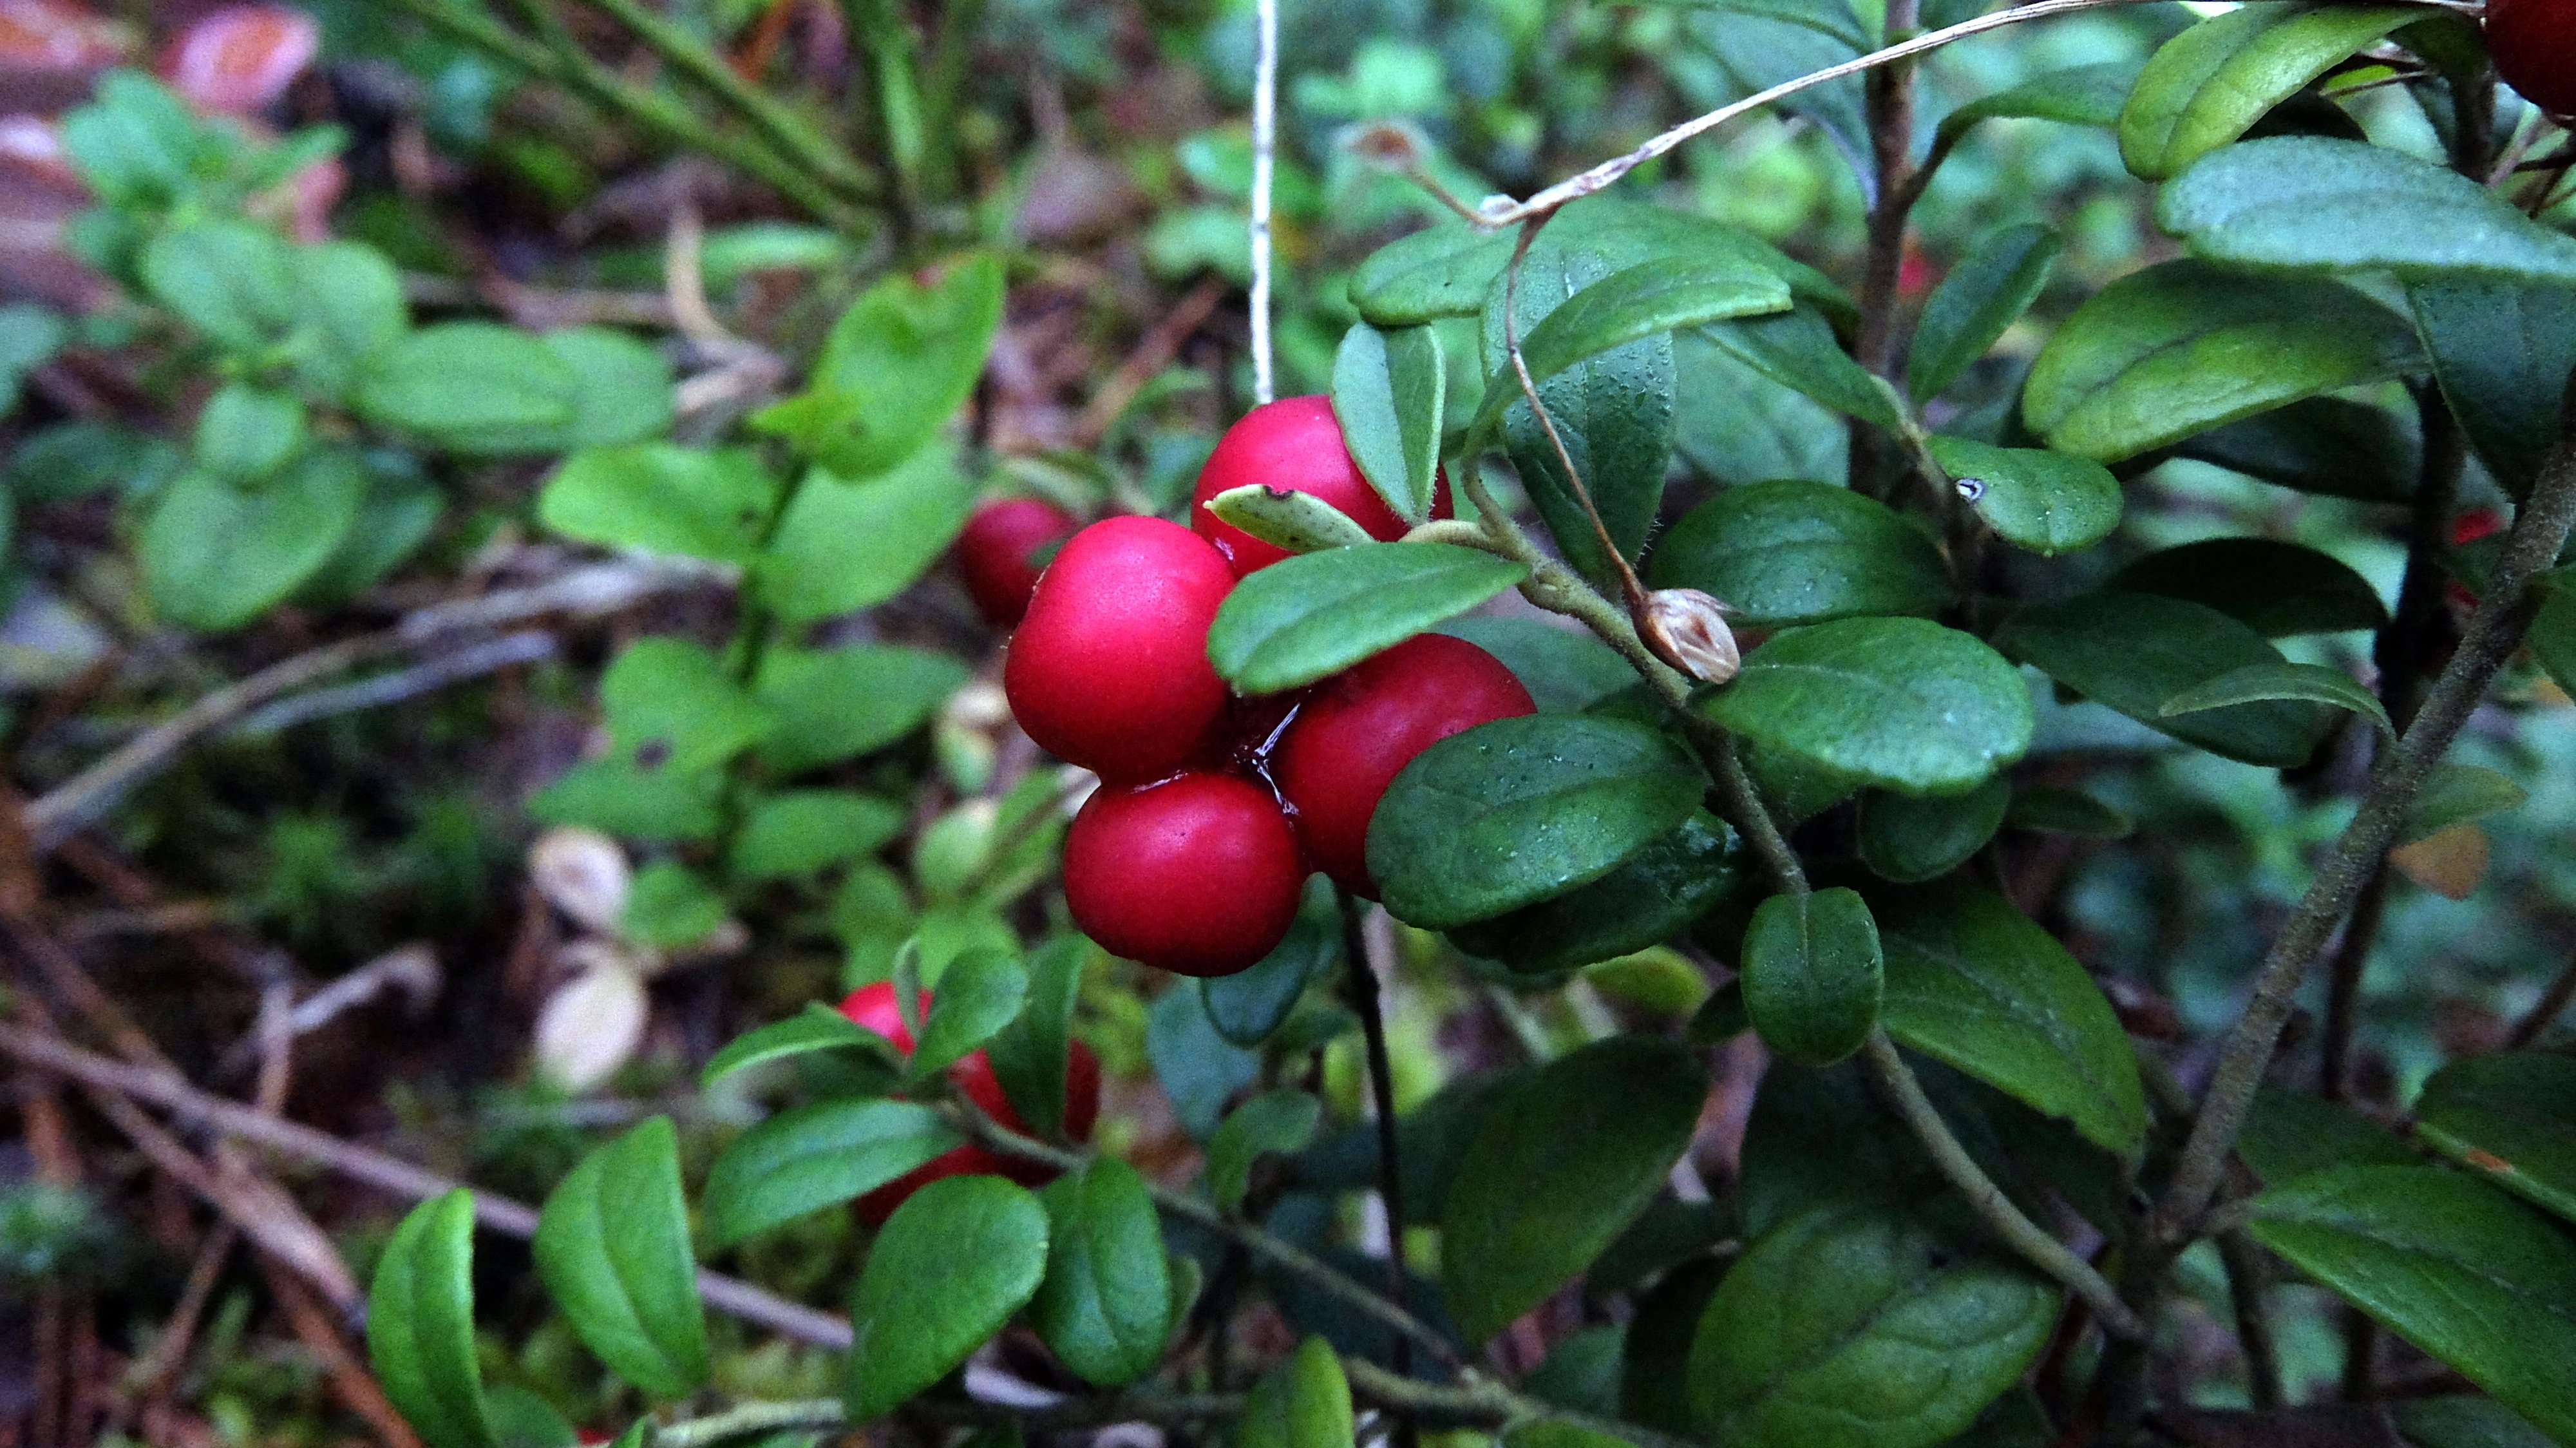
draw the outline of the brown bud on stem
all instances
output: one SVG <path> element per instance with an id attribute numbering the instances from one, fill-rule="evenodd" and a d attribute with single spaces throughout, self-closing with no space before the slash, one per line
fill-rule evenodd
<path id="1" fill-rule="evenodd" d="M 1690 677 L 1709 684 L 1722 684 L 1732 679 L 1740 668 L 1740 651 L 1725 617 L 1726 606 L 1709 594 L 1695 589 L 1660 589 L 1647 594 L 1636 621 L 1642 639 L 1657 656 Z"/>

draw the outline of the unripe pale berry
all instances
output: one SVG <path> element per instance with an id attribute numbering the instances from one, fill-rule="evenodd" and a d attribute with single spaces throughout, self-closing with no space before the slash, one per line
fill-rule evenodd
<path id="1" fill-rule="evenodd" d="M 1032 556 L 1076 531 L 1075 519 L 1055 505 L 1036 498 L 1015 498 L 990 503 L 976 509 L 959 535 L 954 551 L 962 581 L 983 620 L 997 629 L 1016 627 L 1023 617 L 1043 568 Z"/>
<path id="2" fill-rule="evenodd" d="M 859 1199 L 859 1210 L 865 1219 L 880 1226 L 906 1198 L 930 1183 L 953 1175 L 997 1174 L 1034 1188 L 1059 1174 L 1045 1163 L 1002 1155 L 972 1144 L 954 1149 Z M 1088 1141 L 1096 1121 L 1100 1098 L 1100 1070 L 1096 1056 L 1079 1041 L 1070 1044 L 1064 1118 L 1065 1134 L 1077 1141 Z M 947 1077 L 978 1109 L 1009 1130 L 1027 1135 L 1028 1128 L 1011 1105 L 983 1051 L 977 1050 L 947 1068 Z M 838 1007 L 845 1018 L 884 1037 L 905 1053 L 912 1051 L 913 1037 L 904 1027 L 893 983 L 880 981 L 851 992 Z M 933 994 L 924 989 L 918 1002 L 923 1012 L 928 1012 Z"/>
<path id="3" fill-rule="evenodd" d="M 2576 0 L 2489 0 L 2485 18 L 2485 32 L 2491 57 L 2501 79 L 2541 109 L 2558 116 L 2576 115 Z"/>
<path id="4" fill-rule="evenodd" d="M 1254 782 L 1232 774 L 1193 772 L 1140 788 L 1103 787 L 1084 806 L 1067 834 L 1064 862 L 1065 894 L 1076 924 L 1094 941 L 1117 955 L 1181 974 L 1218 977 L 1249 968 L 1281 942 L 1294 918 L 1307 871 L 1294 832 L 1271 792 Z"/>
<path id="5" fill-rule="evenodd" d="M 1403 642 L 1318 685 L 1302 705 L 1273 758 L 1274 778 L 1295 813 L 1297 829 L 1312 862 L 1351 892 L 1374 900 L 1377 891 L 1366 862 L 1367 829 L 1378 803 L 1402 768 L 1431 744 L 1479 724 L 1536 712 L 1529 692 L 1501 662 L 1471 642 L 1427 633 Z"/>
<path id="6" fill-rule="evenodd" d="M 1408 528 L 1386 504 L 1352 458 L 1327 396 L 1284 398 L 1254 409 L 1228 429 L 1204 465 L 1193 494 L 1191 526 L 1227 556 L 1237 574 L 1244 575 L 1284 559 L 1289 553 L 1219 520 L 1206 505 L 1220 493 L 1251 484 L 1310 494 L 1332 505 L 1381 542 L 1400 539 Z M 1448 518 L 1452 512 L 1445 474 L 1436 486 L 1432 518 Z"/>
<path id="7" fill-rule="evenodd" d="M 1194 756 L 1225 705 L 1228 693 L 1206 656 L 1207 629 L 1235 580 L 1223 557 L 1209 543 L 1174 523 L 1147 517 L 1119 517 L 1092 524 L 1069 539 L 1043 574 L 1008 651 L 1003 681 L 1013 714 L 1035 743 L 1116 783 L 1160 778 Z"/>

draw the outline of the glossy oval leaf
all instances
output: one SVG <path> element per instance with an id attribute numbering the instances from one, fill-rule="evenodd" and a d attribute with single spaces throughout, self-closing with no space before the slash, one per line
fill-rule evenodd
<path id="1" fill-rule="evenodd" d="M 907 1067 L 907 1079 L 918 1084 L 967 1056 L 1011 1023 L 1028 997 L 1029 977 L 1018 961 L 1002 951 L 975 948 L 951 960 L 938 978 L 939 987 Z"/>
<path id="2" fill-rule="evenodd" d="M 1425 324 L 1382 332 L 1363 320 L 1347 330 L 1335 358 L 1330 400 L 1352 458 L 1397 517 L 1416 525 L 1428 519 L 1434 499 L 1446 398 L 1447 366 L 1438 329 Z"/>
<path id="3" fill-rule="evenodd" d="M 2240 138 L 2270 111 L 2355 54 L 2422 16 L 2412 8 L 2332 5 L 2296 8 L 2262 5 L 2203 20 L 2162 47 L 2142 71 L 2120 118 L 2119 135 L 2123 158 L 2134 175 L 2153 181 L 2172 176 L 2204 155 Z"/>
<path id="4" fill-rule="evenodd" d="M 2521 1051 L 2470 1057 L 2447 1066 L 2428 1080 L 2416 1107 L 2417 1131 L 2437 1149 L 2502 1186 L 2570 1221 L 2576 1221 L 2576 1058 L 2547 1052 Z"/>
<path id="5" fill-rule="evenodd" d="M 2207 539 L 2145 554 L 2125 565 L 2108 581 L 2107 588 L 2190 600 L 2214 608 L 2269 638 L 2379 628 L 2388 622 L 2388 612 L 2375 588 L 2348 564 L 2319 550 L 2280 540 L 2248 537 Z"/>
<path id="6" fill-rule="evenodd" d="M 927 286 L 900 270 L 876 282 L 837 319 L 812 367 L 808 391 L 754 415 L 753 426 L 788 440 L 801 453 L 847 479 L 860 480 L 890 471 L 925 447 L 972 392 L 1002 318 L 1005 282 L 1003 261 L 991 251 L 977 251 L 952 264 Z"/>
<path id="7" fill-rule="evenodd" d="M 911 1102 L 859 1099 L 822 1101 L 783 1112 L 750 1129 L 725 1149 L 710 1169 L 703 1200 L 706 1230 L 712 1246 L 722 1247 L 805 1214 L 851 1200 L 907 1174 L 965 1142 L 931 1107 Z"/>
<path id="8" fill-rule="evenodd" d="M 1485 724 L 1439 741 L 1410 762 L 1390 786 L 1371 820 L 1366 855 L 1387 907 L 1401 919 L 1426 929 L 1444 929 L 1504 914 L 1598 879 L 1681 825 L 1698 806 L 1706 779 L 1692 758 L 1662 732 L 1632 723 L 1584 716 L 1537 715 Z"/>
<path id="9" fill-rule="evenodd" d="M 2576 1394 L 2570 1394 L 2566 1365 L 2576 1361 L 2576 1256 L 2565 1228 L 2499 1190 L 2454 1171 L 2419 1166 L 2360 1166 L 2331 1169 L 2275 1187 L 2256 1198 L 2252 1234 L 2262 1243 L 2415 1346 L 2451 1366 L 2561 1442 L 2576 1441 Z"/>
<path id="10" fill-rule="evenodd" d="M 1319 876 L 1310 881 L 1298 915 L 1280 944 L 1251 968 L 1226 976 L 1203 979 L 1199 984 L 1209 1021 L 1228 1042 L 1245 1047 L 1261 1045 L 1286 1023 L 1309 985 L 1325 978 L 1343 957 L 1342 920 L 1328 881 Z"/>
<path id="11" fill-rule="evenodd" d="M 882 603 L 914 584 L 944 553 L 965 524 L 975 494 L 948 447 L 934 442 L 861 484 L 818 469 L 809 476 L 781 518 L 775 534 L 754 568 L 754 587 L 788 624 L 808 623 Z"/>
<path id="12" fill-rule="evenodd" d="M 612 547 L 744 565 L 757 556 L 760 531 L 770 515 L 779 486 L 756 454 L 746 449 L 702 450 L 662 442 L 621 447 L 586 449 L 567 458 L 538 495 L 538 516 L 549 528 L 567 537 Z"/>
<path id="13" fill-rule="evenodd" d="M 1444 1301 L 1469 1343 L 1481 1343 L 1542 1302 L 1601 1253 L 1658 1192 L 1690 1141 L 1708 1088 L 1695 1057 L 1673 1041 L 1621 1035 L 1594 1043 L 1546 1065 L 1485 1114 L 1449 1188 L 1442 1212 Z"/>
<path id="14" fill-rule="evenodd" d="M 2437 766 L 2419 791 L 2399 831 L 2396 843 L 2401 846 L 2525 803 L 2529 793 L 2512 778 L 2496 770 L 2474 765 L 2446 763 Z"/>
<path id="15" fill-rule="evenodd" d="M 1161 1356 L 1169 1331 L 1170 1281 L 1159 1220 L 1142 1178 L 1122 1161 L 1104 1156 L 1048 1185 L 1039 1195 L 1048 1219 L 1045 1275 L 1029 1308 L 1029 1321 L 1061 1362 L 1088 1381 L 1103 1387 L 1119 1387 L 1150 1372 Z"/>
<path id="16" fill-rule="evenodd" d="M 1657 335 L 1728 318 L 1783 311 L 1792 305 L 1791 289 L 1778 275 L 1741 257 L 1719 254 L 1659 258 L 1610 273 L 1580 288 L 1522 335 L 1523 359 L 1534 381 L 1546 380 L 1591 357 Z M 1512 393 L 1516 380 L 1506 372 L 1487 380 L 1488 398 Z"/>
<path id="17" fill-rule="evenodd" d="M 1727 1275 L 1708 1305 L 1691 1348 L 1687 1382 L 1700 1427 L 1714 1440 L 1743 1448 L 1930 1448 L 1969 1427 L 1988 1404 L 2014 1385 L 2045 1345 L 2060 1306 L 2057 1288 L 2014 1263 L 1959 1248 L 1928 1229 L 1877 1206 L 1850 1204 L 1812 1209 L 1762 1237 Z"/>
<path id="18" fill-rule="evenodd" d="M 1854 615 L 1929 615 L 1945 606 L 1953 596 L 1948 571 L 1933 542 L 1886 505 L 1845 488 L 1815 482 L 1776 480 L 1732 488 L 1686 514 L 1658 543 L 1647 573 L 1654 587 L 1696 588 L 1721 600 L 1745 623 L 1767 626 L 1820 622 Z"/>
<path id="19" fill-rule="evenodd" d="M 1523 974 L 1544 975 L 1614 959 L 1670 940 L 1747 882 L 1752 874 L 1741 845 L 1724 824 L 1702 810 L 1592 883 L 1489 920 L 1450 929 L 1451 941 L 1469 954 L 1496 960 Z"/>
<path id="20" fill-rule="evenodd" d="M 1948 797 L 1911 797 L 1879 790 L 1864 791 L 1857 811 L 1855 828 L 1860 856 L 1875 874 L 1898 883 L 1919 883 L 1945 874 L 1974 856 L 2000 828 L 2014 799 L 2010 782 L 1999 774 L 1968 794 Z"/>
<path id="21" fill-rule="evenodd" d="M 1884 993 L 1884 966 L 1879 936 L 1867 904 L 1851 889 L 1836 887 L 1803 895 L 1775 895 L 1759 906 L 1745 935 L 1740 956 L 1744 1006 L 1754 1028 L 1767 1046 L 1785 1059 L 1807 1066 L 1826 1066 L 1857 1051 L 1877 1024 Z"/>
<path id="22" fill-rule="evenodd" d="M 2015 546 L 2048 556 L 2092 546 L 2115 532 L 2122 514 L 2123 498 L 2118 482 L 2106 468 L 2091 460 L 2041 449 L 2003 448 L 1945 435 L 1933 435 L 1927 442 L 1933 458 L 1957 480 L 1959 490 L 1996 534 Z"/>
<path id="23" fill-rule="evenodd" d="M 1463 546 L 1433 543 L 1386 543 L 1314 553 L 1283 560 L 1246 578 L 1228 595 L 1209 631 L 1208 654 L 1218 673 L 1246 693 L 1269 693 L 1313 683 L 1475 607 L 1526 578 L 1526 566 Z"/>
<path id="24" fill-rule="evenodd" d="M 1989 118 L 2032 118 L 2108 130 L 2115 128 L 2128 95 L 2132 92 L 2139 69 L 2132 63 L 2106 62 L 2069 67 L 2044 73 L 2020 84 L 1967 103 L 1943 118 L 1935 136 L 1939 151 L 1948 151 L 1972 127 Z"/>
<path id="25" fill-rule="evenodd" d="M 1352 1448 L 1355 1440 L 1354 1411 L 1346 1376 L 1329 1343 L 1319 1337 L 1308 1337 L 1288 1360 L 1280 1364 L 1258 1380 L 1248 1398 L 1238 1429 L 1237 1448 Z"/>
<path id="26" fill-rule="evenodd" d="M 544 1202 L 532 1246 L 538 1274 L 582 1341 L 612 1370 L 654 1397 L 679 1399 L 705 1383 L 709 1368 L 703 1309 L 698 1294 L 674 1128 L 668 1117 L 654 1117 L 586 1156 Z"/>
<path id="27" fill-rule="evenodd" d="M 2036 223 L 2005 228 L 1980 240 L 1926 299 L 1908 355 L 1905 378 L 1909 394 L 1918 404 L 1936 397 L 1975 364 L 2031 305 L 2045 287 L 2064 241 L 2054 229 Z"/>
<path id="28" fill-rule="evenodd" d="M 2328 666 L 2285 661 L 2278 663 L 2254 663 L 2231 671 L 2170 697 L 2159 710 L 2160 717 L 2171 718 L 2258 701 L 2299 699 L 2363 715 L 2392 739 L 2396 731 L 2379 699 L 2350 675 Z"/>
<path id="29" fill-rule="evenodd" d="M 1234 1212 L 1248 1193 L 1253 1166 L 1265 1154 L 1291 1154 L 1303 1150 L 1312 1140 L 1321 1118 L 1321 1102 L 1304 1091 L 1280 1090 L 1254 1097 L 1227 1114 L 1208 1145 L 1207 1173 L 1210 1196 L 1222 1211 Z"/>
<path id="30" fill-rule="evenodd" d="M 2373 502 L 2403 502 L 2412 496 L 2420 470 L 2419 445 L 2413 425 L 2385 408 L 2342 397 L 2320 396 L 2297 401 L 2187 438 L 2177 445 L 2177 455 L 2206 462 L 2265 482 L 2307 493 Z"/>
<path id="31" fill-rule="evenodd" d="M 2014 667 L 1973 636 L 1920 619 L 1869 618 L 1844 620 L 1778 633 L 1747 657 L 1737 678 L 1700 707 L 1720 724 L 1754 742 L 1866 783 L 1913 794 L 1959 793 L 1972 788 L 2026 751 L 2034 724 L 2029 695 Z"/>
<path id="32" fill-rule="evenodd" d="M 2093 295 L 2062 325 L 2034 362 L 2025 386 L 2022 413 L 2029 426 L 2058 450 L 2109 464 L 2285 403 L 2390 377 L 2416 365 L 2418 346 L 2404 319 L 2358 292 L 2323 278 L 2245 276 L 2187 259 L 2158 265 L 2119 279 Z"/>
<path id="33" fill-rule="evenodd" d="M 1030 1192 L 998 1176 L 955 1176 L 928 1184 L 898 1207 L 877 1236 L 853 1293 L 851 1308 L 853 1339 L 844 1381 L 844 1404 L 853 1425 L 873 1422 L 939 1381 L 996 1333 L 1038 1291 L 1049 1256 L 1049 1215 Z"/>
<path id="34" fill-rule="evenodd" d="M 1518 237 L 1511 231 L 1487 232 L 1463 221 L 1442 223 L 1380 247 L 1356 268 L 1350 279 L 1350 299 L 1365 320 L 1378 327 L 1410 326 L 1453 316 L 1473 316 L 1481 310 L 1493 279 L 1509 261 Z"/>
<path id="35" fill-rule="evenodd" d="M 2442 393 L 2477 454 L 2504 489 L 2518 499 L 2526 496 L 2556 441 L 2565 380 L 2576 367 L 2576 286 L 2454 276 L 2417 280 L 2407 293 Z"/>
<path id="36" fill-rule="evenodd" d="M 1333 548 L 1365 545 L 1376 540 L 1361 526 L 1324 499 L 1310 493 L 1252 484 L 1220 492 L 1205 505 L 1219 520 L 1295 555 Z"/>
<path id="37" fill-rule="evenodd" d="M 1061 936 L 1036 949 L 1029 958 L 1027 1000 L 1014 1019 L 985 1045 L 986 1058 L 1009 1103 L 1030 1134 L 1051 1138 L 1063 1129 L 1073 1048 L 1072 1022 L 1084 966 L 1095 948 L 1078 936 Z"/>
<path id="38" fill-rule="evenodd" d="M 2286 768 L 2305 763 L 2332 725 L 2331 713 L 2305 700 L 2267 700 L 2166 717 L 2165 702 L 2235 670 L 2285 663 L 2276 649 L 2248 627 L 2205 605 L 2146 594 L 2106 591 L 2017 611 L 1997 635 L 1998 645 L 2072 690 L 2190 744 L 2245 763 Z"/>
<path id="39" fill-rule="evenodd" d="M 369 1290 L 367 1332 L 370 1361 L 387 1397 L 430 1448 L 500 1448 L 487 1406 L 475 1350 L 472 1274 L 473 1199 L 470 1191 L 460 1188 L 416 1206 L 397 1227 L 378 1262 Z"/>
<path id="40" fill-rule="evenodd" d="M 2146 1115 L 2142 1087 L 2125 1032 L 2101 989 L 2055 939 L 2004 899 L 1979 887 L 1954 883 L 1890 892 L 1872 898 L 1886 962 L 1886 998 L 1881 1020 L 1892 1038 L 1999 1088 L 2042 1112 L 2069 1120 L 2085 1138 L 2113 1152 L 2134 1152 L 2145 1137 Z"/>
<path id="41" fill-rule="evenodd" d="M 809 1003 L 801 1013 L 742 1034 L 716 1052 L 701 1073 L 700 1084 L 703 1089 L 741 1070 L 767 1062 L 824 1051 L 855 1051 L 895 1064 L 898 1053 L 883 1037 L 855 1024 L 835 1010 L 820 1003 Z"/>

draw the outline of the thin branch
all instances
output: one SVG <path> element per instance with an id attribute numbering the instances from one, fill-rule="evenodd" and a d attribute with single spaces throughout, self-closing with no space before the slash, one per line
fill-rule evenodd
<path id="1" fill-rule="evenodd" d="M 1256 0 L 1256 55 L 1252 103 L 1253 164 L 1248 237 L 1251 255 L 1250 326 L 1257 403 L 1267 404 L 1275 398 L 1271 327 L 1272 247 L 1272 198 L 1275 166 L 1279 31 L 1278 0 Z"/>
<path id="2" fill-rule="evenodd" d="M 794 112 L 756 85 L 745 81 L 729 64 L 682 29 L 630 0 L 589 0 L 640 41 L 654 55 L 741 118 L 775 150 L 798 163 L 850 200 L 869 200 L 870 185 L 847 152 L 807 126 Z"/>
<path id="3" fill-rule="evenodd" d="M 2572 957 L 2535 1004 L 2516 1024 L 2507 1040 L 2511 1049 L 2526 1049 L 2541 1037 L 2576 998 L 2576 957 Z"/>
<path id="4" fill-rule="evenodd" d="M 1604 558 L 1617 575 L 1632 619 L 1643 615 L 1646 605 L 1645 589 L 1629 562 L 1610 536 L 1595 501 L 1551 413 L 1539 394 L 1521 347 L 1517 319 L 1517 300 L 1526 256 L 1546 218 L 1542 216 L 1523 225 L 1505 275 L 1502 324 L 1504 348 L 1524 398 L 1548 438 L 1570 490 L 1582 506 Z"/>
<path id="5" fill-rule="evenodd" d="M 2249 1236 L 2240 1230 L 2221 1235 L 2216 1244 L 2227 1278 L 2240 1349 L 2246 1361 L 2251 1405 L 2260 1412 L 2282 1406 L 2282 1376 L 2279 1355 L 2264 1296 L 2268 1275 L 2263 1254 Z"/>
<path id="6" fill-rule="evenodd" d="M 2030 1220 L 1983 1170 L 1954 1135 L 1884 1030 L 1874 1028 L 1863 1049 L 1868 1065 L 1918 1139 L 1926 1146 L 1945 1178 L 1965 1197 L 1971 1208 L 2015 1250 L 2078 1296 L 2113 1334 L 2139 1340 L 2146 1336 L 2146 1326 L 2108 1281 L 2057 1238 Z"/>

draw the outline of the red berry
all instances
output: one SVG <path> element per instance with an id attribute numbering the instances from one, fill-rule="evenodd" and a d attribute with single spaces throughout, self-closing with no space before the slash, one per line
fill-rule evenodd
<path id="1" fill-rule="evenodd" d="M 1227 430 L 1204 465 L 1193 493 L 1192 527 L 1228 557 L 1238 575 L 1247 575 L 1290 555 L 1218 519 L 1206 505 L 1221 492 L 1250 485 L 1307 493 L 1328 502 L 1380 541 L 1394 541 L 1407 531 L 1405 523 L 1385 504 L 1352 458 L 1327 396 L 1284 398 L 1254 409 Z M 1451 517 L 1451 501 L 1444 473 L 1438 478 L 1431 517 Z"/>
<path id="2" fill-rule="evenodd" d="M 880 1225 L 906 1198 L 931 1182 L 952 1176 L 983 1174 L 1003 1176 L 1027 1186 L 1040 1186 L 1057 1174 L 1053 1168 L 1028 1159 L 1003 1155 L 969 1144 L 954 1149 L 860 1199 L 859 1210 L 866 1220 Z M 947 1076 L 976 1107 L 1003 1127 L 1025 1134 L 1029 1129 L 1013 1108 L 992 1069 L 987 1054 L 979 1049 L 948 1068 Z M 1101 1085 L 1098 1059 L 1087 1047 L 1076 1041 L 1070 1045 L 1064 1126 L 1068 1137 L 1088 1142 L 1097 1119 Z M 903 1024 L 892 982 L 877 982 L 850 993 L 838 1008 L 846 1018 L 880 1035 L 908 1054 L 914 1040 Z M 927 1013 L 933 993 L 923 990 L 918 1005 Z"/>
<path id="3" fill-rule="evenodd" d="M 1321 683 L 1306 700 L 1273 759 L 1276 780 L 1295 813 L 1297 829 L 1314 864 L 1351 892 L 1374 900 L 1377 891 L 1365 861 L 1368 826 L 1379 801 L 1402 768 L 1431 744 L 1479 724 L 1536 712 L 1529 692 L 1499 660 L 1470 642 L 1427 633 L 1405 641 Z"/>
<path id="4" fill-rule="evenodd" d="M 1065 760 L 1121 782 L 1151 779 L 1168 773 L 1194 755 L 1226 704 L 1227 691 L 1205 654 L 1208 628 L 1235 577 L 1211 545 L 1176 524 L 1148 517 L 1118 517 L 1091 525 L 1072 536 L 1044 572 L 1006 657 L 1004 685 L 1015 718 L 1036 743 Z"/>
<path id="5" fill-rule="evenodd" d="M 1076 528 L 1076 520 L 1057 506 L 1036 498 L 1016 498 L 986 504 L 975 511 L 960 534 L 954 551 L 963 583 L 984 621 L 999 630 L 1017 626 L 1025 614 L 1042 569 L 1032 558 L 1037 552 L 1068 537 Z"/>
<path id="6" fill-rule="evenodd" d="M 1103 787 L 1088 801 L 1068 831 L 1064 863 L 1065 892 L 1074 919 L 1086 934 L 1110 952 L 1159 968 L 1194 976 L 1225 976 L 1253 966 L 1283 939 L 1297 911 L 1306 871 L 1296 837 L 1278 803 L 1266 789 L 1237 775 L 1196 772 L 1140 788 Z"/>
<path id="7" fill-rule="evenodd" d="M 2560 116 L 2576 114 L 2576 4 L 2566 0 L 2489 0 L 2485 20 L 2486 39 L 2493 62 L 2503 80 L 2542 110 Z"/>

